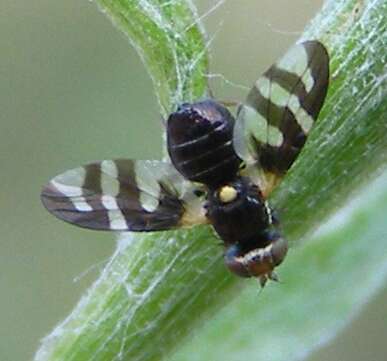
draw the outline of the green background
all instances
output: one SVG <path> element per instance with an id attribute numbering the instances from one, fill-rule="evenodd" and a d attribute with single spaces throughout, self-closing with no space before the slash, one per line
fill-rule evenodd
<path id="1" fill-rule="evenodd" d="M 51 177 L 64 170 L 92 160 L 125 157 L 144 159 L 160 158 L 162 122 L 150 81 L 139 59 L 123 35 L 116 30 L 92 2 L 69 0 L 62 2 L 45 0 L 21 1 L 1 0 L 0 11 L 0 161 L 1 166 L 0 217 L 1 242 L 0 265 L 0 361 L 19 361 L 31 359 L 40 339 L 68 314 L 86 288 L 95 278 L 114 248 L 114 235 L 75 228 L 53 218 L 40 206 L 39 195 L 41 186 Z M 247 86 L 295 40 L 307 21 L 319 8 L 321 1 L 296 0 L 288 1 L 265 1 L 241 0 L 226 2 L 203 20 L 210 35 L 216 35 L 211 45 L 211 86 L 216 98 L 242 100 Z M 387 315 L 385 302 L 387 293 L 386 287 L 335 341 L 309 357 L 308 361 L 339 360 L 386 360 Z M 214 5 L 214 1 L 196 1 L 201 15 Z"/>

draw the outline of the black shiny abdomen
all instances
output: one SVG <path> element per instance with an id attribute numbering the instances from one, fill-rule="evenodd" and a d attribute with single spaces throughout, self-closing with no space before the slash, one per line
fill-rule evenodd
<path id="1" fill-rule="evenodd" d="M 238 194 L 236 199 L 228 203 L 222 202 L 219 198 L 219 189 L 210 190 L 208 194 L 207 207 L 207 216 L 211 222 L 215 230 L 226 244 L 239 243 L 247 251 L 254 248 L 267 246 L 266 241 L 267 237 L 264 237 L 264 233 L 270 225 L 270 219 L 267 206 L 258 187 L 247 178 L 243 177 L 236 177 L 232 182 L 227 184 L 236 189 Z"/>
<path id="2" fill-rule="evenodd" d="M 219 184 L 234 178 L 238 170 L 241 161 L 237 156 L 232 145 L 234 118 L 226 108 L 212 100 L 208 99 L 203 101 L 191 104 L 182 104 L 177 111 L 171 114 L 168 119 L 167 128 L 167 137 L 168 151 L 172 162 L 178 171 L 189 180 L 203 183 L 211 187 L 215 187 Z"/>

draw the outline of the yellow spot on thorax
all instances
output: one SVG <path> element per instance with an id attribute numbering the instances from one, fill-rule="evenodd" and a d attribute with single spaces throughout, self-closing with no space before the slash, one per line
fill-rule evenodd
<path id="1" fill-rule="evenodd" d="M 219 192 L 219 197 L 220 201 L 224 203 L 228 203 L 234 201 L 237 197 L 237 191 L 234 187 L 227 185 L 226 185 L 222 187 L 221 188 Z"/>

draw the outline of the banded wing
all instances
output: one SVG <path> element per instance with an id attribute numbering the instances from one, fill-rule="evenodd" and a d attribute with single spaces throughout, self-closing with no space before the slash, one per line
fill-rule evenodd
<path id="1" fill-rule="evenodd" d="M 82 227 L 100 230 L 135 231 L 149 231 L 162 230 L 201 223 L 207 223 L 202 199 L 195 195 L 197 190 L 196 186 L 182 177 L 171 164 L 159 161 L 139 161 L 124 159 L 101 161 L 67 171 L 51 180 L 43 189 L 41 196 L 42 201 L 47 210 L 62 220 Z"/>
<path id="2" fill-rule="evenodd" d="M 234 131 L 234 147 L 238 155 L 245 161 L 248 166 L 246 172 L 256 172 L 255 176 L 264 194 L 268 195 L 294 162 L 301 150 L 311 129 L 315 122 L 324 102 L 327 91 L 329 79 L 329 56 L 324 46 L 319 41 L 308 41 L 292 47 L 283 58 L 269 68 L 258 80 L 248 95 L 246 103 L 240 106 Z"/>

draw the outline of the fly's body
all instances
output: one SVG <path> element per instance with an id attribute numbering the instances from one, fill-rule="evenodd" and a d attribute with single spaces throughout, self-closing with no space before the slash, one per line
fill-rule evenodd
<path id="1" fill-rule="evenodd" d="M 169 156 L 175 168 L 188 180 L 201 183 L 206 187 L 206 196 L 204 205 L 206 217 L 226 246 L 225 261 L 230 270 L 242 277 L 259 276 L 265 282 L 267 277 L 273 277 L 273 269 L 284 259 L 287 249 L 287 244 L 282 239 L 279 232 L 274 232 L 271 211 L 258 186 L 251 181 L 249 177 L 240 175 L 241 160 L 236 153 L 233 146 L 233 131 L 235 119 L 226 108 L 213 100 L 208 99 L 194 104 L 182 104 L 176 112 L 171 114 L 167 123 L 167 141 Z M 250 256 L 258 249 L 264 249 L 276 241 L 281 241 L 282 249 L 275 255 L 269 252 L 265 260 L 257 253 L 255 258 Z M 256 264 L 265 262 L 264 273 Z"/>
<path id="2" fill-rule="evenodd" d="M 238 276 L 259 278 L 262 286 L 269 279 L 277 280 L 274 270 L 285 258 L 288 246 L 280 231 L 279 226 L 267 201 L 268 196 L 290 168 L 300 152 L 324 102 L 329 82 L 329 57 L 323 45 L 317 41 L 307 41 L 294 47 L 279 61 L 267 70 L 257 81 L 234 117 L 225 106 L 210 99 L 182 105 L 169 116 L 167 123 L 167 144 L 171 163 L 158 161 L 139 161 L 126 159 L 101 161 L 68 171 L 52 179 L 42 191 L 42 200 L 47 209 L 59 218 L 82 227 L 94 229 L 120 231 L 154 231 L 190 226 L 201 223 L 210 223 L 225 244 L 225 265 Z"/>

